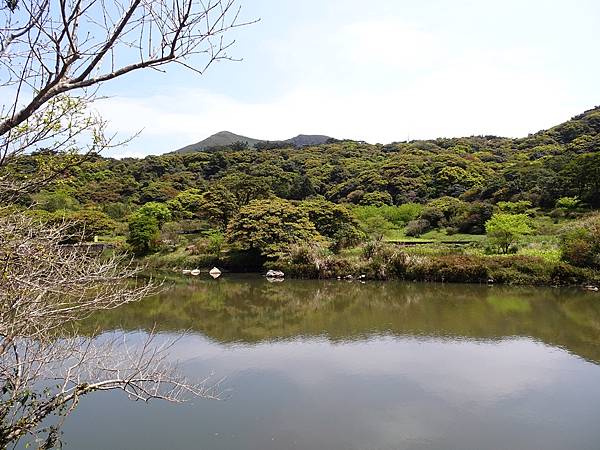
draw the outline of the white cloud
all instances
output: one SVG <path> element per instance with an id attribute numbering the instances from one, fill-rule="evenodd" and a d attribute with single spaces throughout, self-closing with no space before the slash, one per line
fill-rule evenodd
<path id="1" fill-rule="evenodd" d="M 551 76 L 543 70 L 542 55 L 526 47 L 483 50 L 475 47 L 464 49 L 445 41 L 443 36 L 426 32 L 393 19 L 348 23 L 330 31 L 321 27 L 291 30 L 286 38 L 270 46 L 266 58 L 280 65 L 279 70 L 299 73 L 284 94 L 261 101 L 244 101 L 198 89 L 170 88 L 168 93 L 145 97 L 116 97 L 100 103 L 98 108 L 117 131 L 131 134 L 144 128 L 142 137 L 128 148 L 129 154 L 162 153 L 200 140 L 218 131 L 227 130 L 247 136 L 265 139 L 285 139 L 300 133 L 319 133 L 341 138 L 352 138 L 384 143 L 412 138 L 429 138 L 485 134 L 521 136 L 558 123 L 589 106 L 574 101 L 562 80 Z"/>
<path id="2" fill-rule="evenodd" d="M 334 43 L 338 48 L 337 53 L 351 63 L 372 65 L 375 69 L 387 66 L 412 69 L 437 65 L 447 57 L 445 46 L 434 34 L 424 31 L 395 19 L 384 19 L 352 23 L 342 27 L 335 35 Z"/>

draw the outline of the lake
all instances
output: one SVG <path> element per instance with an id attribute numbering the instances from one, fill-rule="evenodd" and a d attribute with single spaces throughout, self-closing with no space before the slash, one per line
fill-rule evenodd
<path id="1" fill-rule="evenodd" d="M 118 393 L 90 395 L 67 421 L 64 437 L 66 449 L 246 449 L 385 450 L 412 449 L 501 450 L 600 449 L 600 294 L 573 289 L 403 283 L 289 280 L 272 284 L 256 275 L 243 277 L 224 276 L 220 280 L 187 278 L 160 295 L 94 318 L 92 326 L 99 326 L 106 334 L 127 333 L 131 339 L 140 339 L 156 325 L 159 340 L 178 338 L 171 355 L 180 361 L 185 372 L 198 379 L 212 373 L 215 380 L 224 376 L 228 393 L 222 401 L 198 400 L 182 405 L 131 402 Z"/>

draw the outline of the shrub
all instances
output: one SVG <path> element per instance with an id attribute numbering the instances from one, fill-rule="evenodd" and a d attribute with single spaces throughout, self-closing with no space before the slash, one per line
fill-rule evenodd
<path id="1" fill-rule="evenodd" d="M 558 263 L 552 270 L 550 276 L 552 284 L 559 285 L 575 285 L 584 283 L 590 279 L 589 275 L 584 269 L 572 266 L 565 263 Z"/>
<path id="2" fill-rule="evenodd" d="M 511 214 L 523 214 L 532 207 L 532 202 L 525 200 L 521 200 L 516 202 L 504 201 L 498 202 L 497 206 L 501 212 Z"/>
<path id="3" fill-rule="evenodd" d="M 561 208 L 567 210 L 572 210 L 578 207 L 579 201 L 578 197 L 561 197 L 556 201 L 555 206 L 557 208 Z"/>
<path id="4" fill-rule="evenodd" d="M 571 226 L 568 230 L 563 233 L 561 241 L 561 248 L 564 261 L 579 267 L 600 268 L 600 214 L 596 214 Z"/>
<path id="5" fill-rule="evenodd" d="M 457 282 L 476 283 L 485 282 L 488 278 L 488 269 L 481 259 L 482 258 L 463 255 L 445 255 L 447 256 L 429 257 L 423 258 L 416 263 L 408 265 L 407 277 L 414 280 L 425 281 L 450 282 Z"/>
<path id="6" fill-rule="evenodd" d="M 395 225 L 399 227 L 406 225 L 408 222 L 417 218 L 423 209 L 422 205 L 415 203 L 406 203 L 399 206 L 384 206 L 381 208 L 381 212 L 384 218 Z"/>
<path id="7" fill-rule="evenodd" d="M 409 222 L 405 228 L 405 234 L 408 236 L 415 237 L 419 236 L 428 231 L 432 227 L 429 221 L 425 219 L 419 219 L 417 220 L 413 220 Z"/>

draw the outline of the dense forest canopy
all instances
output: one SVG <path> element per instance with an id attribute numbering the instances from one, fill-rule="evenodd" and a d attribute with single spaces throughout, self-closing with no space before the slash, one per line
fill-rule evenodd
<path id="1" fill-rule="evenodd" d="M 582 203 L 594 208 L 600 207 L 600 108 L 595 108 L 551 129 L 517 139 L 488 136 L 437 139 L 374 145 L 348 140 L 301 148 L 292 147 L 282 148 L 278 142 L 271 149 L 267 143 L 254 148 L 246 148 L 242 145 L 189 153 L 171 153 L 139 159 L 128 158 L 120 159 L 96 157 L 76 168 L 56 186 L 57 190 L 80 205 L 99 205 L 114 218 L 148 202 L 166 202 L 175 198 L 180 192 L 192 189 L 205 191 L 217 186 L 223 187 L 243 204 L 251 199 L 274 195 L 283 199 L 300 200 L 319 195 L 333 202 L 363 205 L 402 204 L 411 202 L 424 203 L 440 197 L 450 196 L 469 202 L 529 201 L 534 206 L 551 209 L 560 197 L 577 197 Z M 15 161 L 15 171 L 24 178 L 35 166 L 52 156 L 40 151 Z"/>

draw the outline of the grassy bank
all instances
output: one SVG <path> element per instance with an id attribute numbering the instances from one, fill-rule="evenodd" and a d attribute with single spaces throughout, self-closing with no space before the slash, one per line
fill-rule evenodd
<path id="1" fill-rule="evenodd" d="M 271 268 L 283 270 L 287 276 L 296 278 L 317 279 L 340 278 L 374 280 L 401 279 L 411 281 L 433 282 L 488 283 L 518 285 L 543 285 L 554 286 L 577 285 L 600 285 L 600 273 L 594 270 L 576 267 L 560 260 L 552 250 L 536 250 L 536 246 L 524 249 L 520 255 L 486 255 L 477 247 L 455 247 L 440 244 L 405 247 L 391 242 L 371 242 L 359 247 L 344 250 L 337 255 L 319 247 L 297 246 L 291 249 L 288 255 L 277 260 L 265 261 L 258 256 L 245 253 L 223 252 L 219 255 L 191 255 L 182 249 L 168 253 L 157 253 L 142 260 L 152 270 L 208 269 L 214 266 L 233 272 L 258 272 Z"/>
<path id="2" fill-rule="evenodd" d="M 401 279 L 414 281 L 439 282 L 488 283 L 531 285 L 574 285 L 599 284 L 600 274 L 596 271 L 576 267 L 552 258 L 530 255 L 522 255 L 488 256 L 476 254 L 470 254 L 468 250 L 461 250 L 439 247 L 435 248 L 427 247 L 402 248 L 390 243 L 378 242 L 368 244 L 358 250 L 348 251 L 337 255 L 329 254 L 307 247 L 296 248 L 287 259 L 270 264 L 278 267 L 290 276 L 302 278 L 352 278 L 386 280 L 391 279 Z"/>

